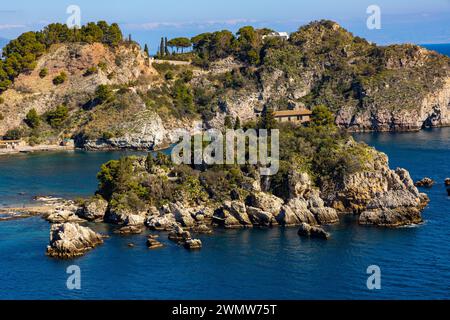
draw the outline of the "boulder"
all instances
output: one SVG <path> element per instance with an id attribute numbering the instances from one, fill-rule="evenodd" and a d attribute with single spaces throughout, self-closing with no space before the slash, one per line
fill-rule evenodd
<path id="1" fill-rule="evenodd" d="M 293 198 L 286 204 L 282 207 L 280 213 L 276 217 L 277 222 L 281 225 L 286 226 L 297 226 L 303 223 L 307 223 L 311 225 L 316 225 L 318 224 L 316 219 L 312 212 L 308 208 L 308 204 L 306 200 L 299 198 Z"/>
<path id="2" fill-rule="evenodd" d="M 143 212 L 136 212 L 128 208 L 116 207 L 111 207 L 105 215 L 105 221 L 114 224 L 121 225 L 125 225 L 130 222 L 133 223 L 140 221 L 143 226 L 147 212 L 141 211 Z M 136 217 L 138 216 L 142 217 L 142 219 Z"/>
<path id="3" fill-rule="evenodd" d="M 191 235 L 189 231 L 182 230 L 184 229 L 178 225 L 173 228 L 173 229 L 170 233 L 169 232 L 168 239 L 179 244 L 182 244 L 188 240 L 191 239 Z"/>
<path id="4" fill-rule="evenodd" d="M 312 183 L 310 178 L 308 174 L 304 172 L 300 172 L 292 170 L 291 171 L 288 176 L 289 190 L 289 197 L 292 198 L 298 198 L 296 197 L 304 198 L 307 193 L 312 189 Z"/>
<path id="5" fill-rule="evenodd" d="M 444 184 L 445 182 L 445 186 L 450 186 L 450 178 L 446 178 Z"/>
<path id="6" fill-rule="evenodd" d="M 176 223 L 174 216 L 169 214 L 165 214 L 167 215 L 155 216 L 149 216 L 145 222 L 145 224 L 149 229 L 153 230 L 162 231 L 168 231 L 172 229 Z"/>
<path id="7" fill-rule="evenodd" d="M 190 239 L 186 241 L 183 246 L 187 249 L 190 250 L 198 250 L 202 248 L 202 244 L 201 240 L 197 239 Z"/>
<path id="8" fill-rule="evenodd" d="M 115 230 L 114 233 L 122 235 L 128 235 L 137 234 L 141 234 L 144 230 L 145 229 L 141 226 L 135 225 L 127 225 Z"/>
<path id="9" fill-rule="evenodd" d="M 170 211 L 173 215 L 174 217 L 176 222 L 180 223 L 183 227 L 190 228 L 194 226 L 195 225 L 195 221 L 191 214 L 190 210 L 187 209 L 182 206 L 182 204 L 178 203 L 176 204 L 170 203 L 169 206 Z"/>
<path id="10" fill-rule="evenodd" d="M 88 251 L 103 243 L 103 240 L 101 235 L 86 227 L 83 227 L 74 223 L 66 223 L 62 224 L 53 224 L 50 231 L 50 242 L 47 248 L 47 255 L 51 257 L 66 259 L 70 259 L 84 254 Z"/>
<path id="11" fill-rule="evenodd" d="M 249 206 L 256 208 L 258 208 L 275 216 L 279 213 L 284 202 L 282 199 L 275 196 L 271 194 L 262 192 L 257 192 L 259 193 L 254 193 L 249 196 L 247 200 Z"/>
<path id="12" fill-rule="evenodd" d="M 434 185 L 435 181 L 430 178 L 427 177 L 421 180 L 416 182 L 415 185 L 417 187 L 421 187 L 430 188 Z"/>
<path id="13" fill-rule="evenodd" d="M 276 220 L 272 214 L 268 212 L 266 212 L 258 208 L 251 207 L 247 207 L 247 212 L 250 219 L 253 225 L 258 226 L 266 227 L 270 227 L 278 224 Z"/>
<path id="14" fill-rule="evenodd" d="M 125 219 L 124 224 L 127 226 L 143 226 L 145 222 L 145 217 L 140 215 L 130 215 Z"/>
<path id="15" fill-rule="evenodd" d="M 81 218 L 90 221 L 99 221 L 103 220 L 107 210 L 108 205 L 107 201 L 100 197 L 96 197 L 85 202 L 77 212 L 77 215 Z"/>
<path id="16" fill-rule="evenodd" d="M 194 232 L 198 234 L 212 234 L 213 232 L 213 230 L 204 224 L 201 224 L 196 226 L 191 230 Z"/>
<path id="17" fill-rule="evenodd" d="M 339 217 L 336 210 L 332 208 L 325 207 L 323 208 L 312 208 L 311 211 L 319 224 L 322 225 L 334 224 L 339 223 Z"/>
<path id="18" fill-rule="evenodd" d="M 155 237 L 149 236 L 147 240 L 147 247 L 150 249 L 156 249 L 165 246 L 154 238 Z"/>
<path id="19" fill-rule="evenodd" d="M 73 210 L 68 210 L 64 208 L 56 208 L 55 210 L 43 215 L 44 219 L 51 223 L 62 223 L 71 222 L 75 223 L 84 222 L 84 220 L 79 217 Z"/>
<path id="20" fill-rule="evenodd" d="M 414 207 L 409 208 L 396 208 L 392 209 L 386 208 L 387 209 L 369 210 L 365 211 L 360 215 L 359 220 L 359 224 L 364 225 L 371 225 L 383 227 L 397 227 L 414 224 L 418 224 L 423 222 L 420 210 Z"/>
<path id="21" fill-rule="evenodd" d="M 330 234 L 326 232 L 323 228 L 312 226 L 306 223 L 302 223 L 299 230 L 298 231 L 298 235 L 304 237 L 315 238 L 324 239 L 326 240 L 330 238 Z"/>
<path id="22" fill-rule="evenodd" d="M 247 213 L 245 204 L 240 201 L 225 201 L 222 207 L 216 211 L 213 217 L 214 221 L 220 225 L 226 228 L 232 229 L 233 228 L 247 228 L 252 227 L 252 223 L 249 218 Z"/>
<path id="23" fill-rule="evenodd" d="M 391 190 L 378 195 L 367 206 L 367 210 L 362 212 L 359 218 L 359 223 L 362 225 L 371 225 L 387 227 L 395 227 L 420 223 L 423 221 L 421 215 L 421 210 L 429 202 L 428 197 L 424 194 L 419 194 L 418 199 L 410 192 L 406 190 Z"/>

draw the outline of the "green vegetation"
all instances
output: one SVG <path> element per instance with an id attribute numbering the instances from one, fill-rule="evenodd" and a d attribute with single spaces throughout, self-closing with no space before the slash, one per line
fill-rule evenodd
<path id="1" fill-rule="evenodd" d="M 67 74 L 65 72 L 61 72 L 60 74 L 53 79 L 53 84 L 56 85 L 60 85 L 64 83 L 67 79 Z"/>
<path id="2" fill-rule="evenodd" d="M 88 68 L 83 75 L 83 76 L 87 77 L 98 73 L 98 68 L 94 66 L 93 66 L 89 68 Z"/>
<path id="3" fill-rule="evenodd" d="M 80 29 L 69 29 L 66 24 L 55 23 L 47 26 L 41 31 L 24 33 L 4 47 L 3 52 L 3 58 L 0 62 L 0 93 L 6 90 L 20 73 L 33 70 L 35 68 L 37 59 L 45 53 L 49 49 L 51 45 L 60 43 L 81 42 L 93 43 L 98 42 L 111 46 L 117 46 L 122 40 L 122 34 L 118 25 L 114 23 L 109 26 L 104 20 L 97 23 L 89 23 Z M 41 70 L 40 74 L 41 78 L 46 77 L 46 72 Z M 59 77 L 57 82 L 62 81 Z"/>
<path id="4" fill-rule="evenodd" d="M 123 208 L 134 209 L 152 205 L 158 206 L 172 202 L 182 202 L 192 204 L 204 204 L 210 202 L 221 202 L 235 198 L 245 199 L 249 194 L 243 185 L 252 183 L 257 177 L 258 166 L 250 165 L 215 165 L 209 166 L 205 164 L 198 166 L 174 165 L 166 154 L 159 153 L 155 156 L 150 154 L 144 159 L 133 157 L 127 157 L 109 162 L 103 165 L 98 175 L 99 185 L 97 193 L 109 201 L 113 205 L 117 205 Z M 318 122 L 307 127 L 294 126 L 290 123 L 280 124 L 276 126 L 281 132 L 280 161 L 280 170 L 276 175 L 268 179 L 269 191 L 278 196 L 287 199 L 289 195 L 289 176 L 292 171 L 307 172 L 313 179 L 317 187 L 323 188 L 330 184 L 339 183 L 348 175 L 368 169 L 366 164 L 373 160 L 371 149 L 365 145 L 354 142 L 352 138 L 341 132 L 332 124 L 320 125 Z M 329 113 L 324 106 L 316 107 L 316 113 L 327 116 Z M 324 118 L 318 117 L 318 121 Z"/>
<path id="5" fill-rule="evenodd" d="M 6 132 L 3 137 L 4 140 L 18 140 L 22 138 L 23 132 L 18 128 L 14 128 L 16 129 L 11 129 Z"/>
<path id="6" fill-rule="evenodd" d="M 40 118 L 36 110 L 33 108 L 27 113 L 26 117 L 25 122 L 30 128 L 34 129 L 40 126 Z"/>
<path id="7" fill-rule="evenodd" d="M 42 68 L 39 73 L 39 77 L 41 78 L 45 78 L 48 74 L 48 69 L 46 68 Z"/>
<path id="8" fill-rule="evenodd" d="M 44 115 L 44 119 L 45 118 L 47 123 L 53 128 L 60 128 L 63 124 L 65 120 L 67 120 L 69 113 L 67 106 L 63 105 L 58 105 L 54 110 L 46 112 Z"/>
<path id="9" fill-rule="evenodd" d="M 114 93 L 109 85 L 99 85 L 96 90 L 95 93 L 95 99 L 101 104 L 112 101 L 114 97 Z"/>

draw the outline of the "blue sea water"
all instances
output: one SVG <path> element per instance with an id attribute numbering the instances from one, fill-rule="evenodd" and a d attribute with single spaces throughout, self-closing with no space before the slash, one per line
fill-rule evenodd
<path id="1" fill-rule="evenodd" d="M 422 46 L 428 49 L 433 50 L 440 53 L 445 55 L 450 56 L 450 44 L 424 44 Z"/>
<path id="2" fill-rule="evenodd" d="M 145 245 L 146 235 L 124 237 L 113 235 L 101 246 L 74 261 L 61 261 L 48 258 L 44 254 L 49 238 L 50 224 L 37 217 L 14 221 L 0 222 L 0 299 L 439 299 L 450 298 L 450 200 L 443 184 L 444 179 L 450 176 L 450 127 L 405 134 L 356 134 L 357 138 L 389 154 L 392 167 L 407 167 L 415 180 L 428 175 L 437 181 L 436 187 L 426 190 L 432 201 L 424 213 L 425 223 L 419 226 L 396 229 L 387 229 L 358 226 L 352 217 L 344 218 L 340 225 L 329 227 L 332 237 L 329 241 L 299 239 L 295 229 L 216 230 L 214 235 L 198 237 L 204 242 L 203 250 L 196 252 L 189 252 L 168 241 L 164 232 L 160 238 L 166 247 L 155 251 L 148 250 Z M 72 196 L 91 194 L 96 189 L 95 173 L 102 162 L 119 157 L 121 153 L 99 153 L 74 152 L 70 153 L 40 154 L 0 158 L 0 202 L 11 204 L 36 193 Z M 66 286 L 66 268 L 74 263 L 81 268 L 81 290 L 69 291 Z M 376 264 L 381 268 L 381 290 L 367 290 L 367 267 Z M 90 225 L 102 233 L 112 233 L 107 225 Z M 18 196 L 17 192 L 26 192 L 26 196 Z M 130 248 L 128 243 L 134 243 L 136 247 Z"/>

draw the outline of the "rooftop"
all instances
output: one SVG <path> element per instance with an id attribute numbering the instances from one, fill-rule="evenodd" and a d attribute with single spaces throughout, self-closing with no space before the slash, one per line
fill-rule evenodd
<path id="1" fill-rule="evenodd" d="M 295 116 L 299 116 L 312 115 L 312 111 L 305 109 L 299 109 L 295 110 L 286 110 L 278 111 L 274 112 L 274 116 L 277 117 L 284 117 Z"/>

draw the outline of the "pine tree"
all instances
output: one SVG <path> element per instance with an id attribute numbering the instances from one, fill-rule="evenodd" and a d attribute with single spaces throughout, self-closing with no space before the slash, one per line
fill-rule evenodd
<path id="1" fill-rule="evenodd" d="M 162 36 L 160 46 L 160 53 L 159 51 L 160 57 L 164 57 L 165 53 L 164 44 L 164 39 Z"/>
<path id="2" fill-rule="evenodd" d="M 241 122 L 239 117 L 237 116 L 235 120 L 235 122 L 234 129 L 237 130 L 241 129 Z"/>
<path id="3" fill-rule="evenodd" d="M 165 38 L 164 45 L 164 49 L 165 55 L 169 55 L 170 54 L 168 48 L 168 40 L 166 36 Z"/>
<path id="4" fill-rule="evenodd" d="M 275 128 L 276 126 L 276 121 L 275 119 L 273 110 L 269 107 L 266 107 L 263 112 L 260 123 L 260 128 L 270 130 Z"/>

